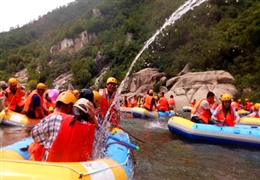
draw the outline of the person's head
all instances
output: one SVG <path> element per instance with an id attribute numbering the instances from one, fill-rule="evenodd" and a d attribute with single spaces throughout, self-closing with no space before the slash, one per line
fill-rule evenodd
<path id="1" fill-rule="evenodd" d="M 73 104 L 75 104 L 77 100 L 75 96 L 71 92 L 65 91 L 61 93 L 60 93 L 56 100 L 56 107 L 59 109 L 63 109 L 61 110 L 65 112 L 64 113 L 70 114 L 72 111 Z"/>
<path id="2" fill-rule="evenodd" d="M 260 103 L 255 103 L 254 108 L 257 112 L 258 111 L 260 107 Z"/>
<path id="3" fill-rule="evenodd" d="M 222 104 L 223 107 L 228 108 L 229 108 L 231 104 L 231 100 L 232 98 L 230 94 L 223 94 L 221 98 Z"/>
<path id="4" fill-rule="evenodd" d="M 17 88 L 18 82 L 16 78 L 11 78 L 8 80 L 8 84 L 11 90 L 16 90 Z"/>
<path id="5" fill-rule="evenodd" d="M 117 85 L 118 84 L 117 79 L 113 77 L 109 77 L 106 82 L 106 87 L 109 93 L 112 93 L 116 91 Z"/>
<path id="6" fill-rule="evenodd" d="M 164 97 L 164 92 L 161 92 L 160 95 L 160 97 Z"/>
<path id="7" fill-rule="evenodd" d="M 49 89 L 45 91 L 45 99 L 49 101 L 51 101 L 51 98 L 50 100 L 49 94 L 50 90 Z"/>
<path id="8" fill-rule="evenodd" d="M 196 102 L 196 99 L 193 99 L 193 102 Z"/>
<path id="9" fill-rule="evenodd" d="M 1 87 L 3 91 L 7 89 L 8 88 L 8 84 L 4 83 L 0 85 L 2 86 Z"/>
<path id="10" fill-rule="evenodd" d="M 151 89 L 148 91 L 148 94 L 151 96 L 153 96 L 154 91 Z"/>
<path id="11" fill-rule="evenodd" d="M 157 102 L 159 99 L 158 95 L 155 95 L 154 98 Z"/>
<path id="12" fill-rule="evenodd" d="M 94 101 L 93 105 L 94 103 L 94 108 L 98 108 L 100 106 L 101 98 L 102 98 L 101 94 L 97 91 L 94 90 L 93 93 L 94 97 Z"/>
<path id="13" fill-rule="evenodd" d="M 209 91 L 207 94 L 206 99 L 207 97 L 208 102 L 212 104 L 213 102 L 214 104 L 214 100 L 215 94 L 213 92 Z"/>
<path id="14" fill-rule="evenodd" d="M 90 116 L 89 115 L 87 105 L 88 100 L 84 98 L 79 98 L 75 103 L 73 106 L 73 107 L 72 111 L 74 116 L 74 120 L 83 121 L 89 121 Z"/>
<path id="15" fill-rule="evenodd" d="M 85 98 L 86 99 L 93 103 L 94 101 L 94 96 L 92 90 L 91 90 L 87 88 L 84 88 L 80 91 L 79 96 L 79 100 L 81 98 Z"/>
<path id="16" fill-rule="evenodd" d="M 173 98 L 173 95 L 170 95 L 170 98 Z"/>
<path id="17" fill-rule="evenodd" d="M 241 103 L 241 99 L 238 99 L 238 103 Z"/>
<path id="18" fill-rule="evenodd" d="M 250 100 L 247 98 L 245 98 L 245 102 L 248 102 Z"/>
<path id="19" fill-rule="evenodd" d="M 79 91 L 77 90 L 73 90 L 73 93 L 78 100 L 79 97 Z"/>
<path id="20" fill-rule="evenodd" d="M 40 96 L 44 96 L 43 95 L 46 89 L 46 85 L 42 83 L 38 83 L 36 87 L 37 91 Z"/>

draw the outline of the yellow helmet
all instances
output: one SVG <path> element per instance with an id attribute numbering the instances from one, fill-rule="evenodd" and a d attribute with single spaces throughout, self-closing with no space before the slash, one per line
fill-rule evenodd
<path id="1" fill-rule="evenodd" d="M 94 103 L 96 107 L 99 107 L 101 101 L 101 97 L 102 98 L 100 93 L 94 90 L 93 92 L 94 98 Z"/>
<path id="2" fill-rule="evenodd" d="M 80 92 L 78 90 L 74 90 L 73 93 L 75 95 L 76 95 Z"/>
<path id="3" fill-rule="evenodd" d="M 221 96 L 221 100 L 224 101 L 230 101 L 232 98 L 230 94 L 224 94 Z"/>
<path id="4" fill-rule="evenodd" d="M 246 98 L 245 101 L 248 101 L 250 99 Z"/>
<path id="5" fill-rule="evenodd" d="M 73 104 L 77 101 L 76 97 L 72 93 L 68 91 L 63 91 L 65 92 L 60 93 L 56 100 L 57 103 L 59 101 L 65 103 L 63 104 L 68 104 L 72 103 Z"/>
<path id="6" fill-rule="evenodd" d="M 47 89 L 46 88 L 46 85 L 42 83 L 38 83 L 36 89 L 43 90 Z"/>
<path id="7" fill-rule="evenodd" d="M 112 77 L 109 77 L 106 82 L 106 84 L 111 83 L 115 83 L 117 86 L 117 82 L 116 78 Z"/>
<path id="8" fill-rule="evenodd" d="M 48 89 L 45 93 L 47 96 L 49 94 L 50 90 Z"/>
<path id="9" fill-rule="evenodd" d="M 14 86 L 18 84 L 18 82 L 16 78 L 10 78 L 8 81 L 9 86 Z"/>
<path id="10" fill-rule="evenodd" d="M 241 101 L 241 99 L 238 99 L 239 104 Z"/>
<path id="11" fill-rule="evenodd" d="M 153 94 L 154 92 L 151 88 L 149 91 L 149 94 Z"/>
<path id="12" fill-rule="evenodd" d="M 155 98 L 153 99 L 158 100 L 158 96 L 157 95 L 153 97 Z"/>
<path id="13" fill-rule="evenodd" d="M 254 106 L 255 110 L 259 110 L 260 106 L 260 103 L 256 103 Z"/>

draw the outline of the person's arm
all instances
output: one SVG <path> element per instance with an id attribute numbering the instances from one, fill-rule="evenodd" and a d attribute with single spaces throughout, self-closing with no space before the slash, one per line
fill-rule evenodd
<path id="1" fill-rule="evenodd" d="M 36 125 L 34 127 L 31 132 L 31 135 L 35 142 L 36 142 L 41 145 L 43 145 L 43 142 L 46 140 L 45 136 L 46 128 L 47 121 L 45 118 L 43 119 Z"/>
<path id="2" fill-rule="evenodd" d="M 236 111 L 235 108 L 232 108 L 235 118 L 236 118 L 234 122 L 235 122 L 235 124 L 239 123 L 240 121 L 240 117 Z"/>

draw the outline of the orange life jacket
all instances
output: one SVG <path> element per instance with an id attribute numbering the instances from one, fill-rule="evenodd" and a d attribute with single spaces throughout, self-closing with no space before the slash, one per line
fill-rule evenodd
<path id="1" fill-rule="evenodd" d="M 127 97 L 126 101 L 124 98 L 124 102 L 122 106 L 123 107 L 131 107 L 131 105 L 129 99 Z"/>
<path id="2" fill-rule="evenodd" d="M 191 107 L 195 107 L 193 106 L 197 103 L 193 101 L 190 105 Z"/>
<path id="3" fill-rule="evenodd" d="M 215 110 L 218 106 L 217 102 L 215 100 L 213 104 L 210 104 L 211 109 Z"/>
<path id="4" fill-rule="evenodd" d="M 168 104 L 173 106 L 175 103 L 175 102 L 174 98 L 169 98 L 168 100 Z"/>
<path id="5" fill-rule="evenodd" d="M 138 107 L 138 103 L 137 99 L 132 98 L 131 100 L 130 107 Z"/>
<path id="6" fill-rule="evenodd" d="M 72 122 L 73 116 L 71 115 L 66 114 L 62 113 L 58 113 L 62 116 L 63 120 L 58 134 L 49 150 L 49 152 L 47 160 L 49 162 L 73 162 L 88 161 L 92 155 L 92 151 L 95 133 L 96 126 L 97 125 L 86 122 L 75 121 L 74 124 L 70 125 L 71 120 Z"/>
<path id="7" fill-rule="evenodd" d="M 5 91 L 1 91 L 0 94 L 0 98 L 3 97 L 4 97 L 5 93 Z"/>
<path id="8" fill-rule="evenodd" d="M 232 111 L 228 111 L 225 117 L 225 114 L 224 116 L 223 107 L 221 103 L 218 107 L 218 111 L 216 117 L 218 120 L 223 121 L 225 125 L 230 126 L 234 126 L 234 122 L 236 118 L 234 114 L 232 106 L 231 108 L 230 106 L 231 110 Z"/>
<path id="9" fill-rule="evenodd" d="M 45 106 L 49 111 L 48 115 L 49 114 L 50 114 L 54 112 L 55 106 L 55 102 L 54 104 L 51 100 L 51 102 L 45 99 L 44 100 L 44 104 Z M 50 110 L 51 106 L 53 110 Z"/>
<path id="10" fill-rule="evenodd" d="M 153 96 L 147 95 L 145 97 L 144 107 L 147 109 L 152 110 L 151 105 L 152 107 L 152 104 Z"/>
<path id="11" fill-rule="evenodd" d="M 250 102 L 245 102 L 245 104 L 244 109 L 248 111 L 250 111 L 251 106 Z"/>
<path id="12" fill-rule="evenodd" d="M 12 93 L 10 89 L 10 87 L 9 87 L 5 90 L 7 94 L 7 98 L 8 108 L 14 111 L 15 111 L 17 106 L 21 107 L 24 106 L 25 102 L 22 99 L 25 94 L 23 90 L 17 85 L 18 87 L 18 89 L 17 89 L 15 94 Z"/>
<path id="13" fill-rule="evenodd" d="M 239 110 L 240 108 L 240 104 L 239 103 L 234 101 L 232 106 L 234 106 L 232 107 L 236 109 L 234 110 Z"/>
<path id="14" fill-rule="evenodd" d="M 105 89 L 107 88 L 103 89 L 102 93 L 102 97 L 100 103 L 101 111 L 103 116 L 105 116 L 107 112 L 109 107 L 112 103 L 114 99 L 115 95 L 115 93 L 113 93 L 112 97 L 108 103 L 107 93 L 107 89 Z M 110 112 L 110 118 L 111 116 L 110 120 L 112 123 L 117 124 L 116 118 L 117 112 L 117 111 L 114 107 L 111 107 Z"/>
<path id="15" fill-rule="evenodd" d="M 40 107 L 43 115 L 43 97 L 38 94 L 37 90 L 33 90 L 35 91 L 31 92 L 26 101 L 24 107 L 24 111 L 27 112 L 28 112 L 29 108 L 31 111 L 34 111 L 36 118 L 40 117 L 40 115 L 38 111 L 33 107 L 32 100 L 33 95 L 35 95 L 35 94 L 39 96 L 40 100 Z"/>
<path id="16" fill-rule="evenodd" d="M 168 98 L 162 97 L 159 99 L 159 110 L 162 111 L 168 111 L 169 109 L 169 105 L 167 99 Z"/>
<path id="17" fill-rule="evenodd" d="M 206 124 L 208 124 L 208 121 L 210 117 L 210 115 L 208 111 L 204 109 L 202 109 L 202 111 L 199 116 L 201 120 L 204 120 L 202 121 Z M 203 98 L 199 100 L 194 106 L 191 111 L 191 114 L 195 114 L 200 106 L 200 105 L 203 100 L 208 100 L 205 98 Z"/>
<path id="18" fill-rule="evenodd" d="M 31 156 L 30 156 L 29 160 L 38 161 L 42 161 L 43 155 L 44 157 L 45 150 L 44 146 L 39 144 L 35 142 L 34 142 L 30 144 L 28 150 Z"/>

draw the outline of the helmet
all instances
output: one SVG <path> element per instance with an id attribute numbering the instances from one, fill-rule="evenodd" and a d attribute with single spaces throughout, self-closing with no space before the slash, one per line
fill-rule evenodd
<path id="1" fill-rule="evenodd" d="M 153 94 L 154 92 L 151 88 L 149 91 L 149 94 Z"/>
<path id="2" fill-rule="evenodd" d="M 260 106 L 260 103 L 256 103 L 254 106 L 255 110 L 259 110 Z"/>
<path id="3" fill-rule="evenodd" d="M 1 83 L 1 88 L 6 89 L 8 86 L 8 84 L 4 83 L 2 85 Z"/>
<path id="4" fill-rule="evenodd" d="M 73 93 L 75 95 L 76 95 L 80 92 L 78 90 L 74 90 Z"/>
<path id="5" fill-rule="evenodd" d="M 112 77 L 109 77 L 106 82 L 106 84 L 113 83 L 115 83 L 117 86 L 117 82 L 116 78 Z"/>
<path id="6" fill-rule="evenodd" d="M 238 99 L 238 102 L 241 102 L 241 99 Z"/>
<path id="7" fill-rule="evenodd" d="M 246 98 L 245 101 L 248 101 L 250 99 Z"/>
<path id="8" fill-rule="evenodd" d="M 86 105 L 88 100 L 84 98 L 80 98 L 80 99 L 76 101 L 76 102 L 73 106 L 77 107 L 78 108 L 84 112 L 86 114 L 88 114 L 88 110 Z"/>
<path id="9" fill-rule="evenodd" d="M 153 97 L 155 98 L 153 99 L 158 100 L 158 96 L 157 95 Z"/>
<path id="10" fill-rule="evenodd" d="M 254 103 L 252 102 L 250 102 L 251 107 Z"/>
<path id="11" fill-rule="evenodd" d="M 18 84 L 18 83 L 17 79 L 13 78 L 10 78 L 8 81 L 9 86 L 14 86 Z"/>
<path id="12" fill-rule="evenodd" d="M 50 90 L 48 89 L 45 93 L 47 96 L 49 94 Z"/>
<path id="13" fill-rule="evenodd" d="M 60 93 L 56 100 L 57 103 L 59 101 L 65 103 L 63 104 L 68 104 L 73 103 L 73 104 L 77 101 L 76 97 L 70 92 L 67 91 Z"/>
<path id="14" fill-rule="evenodd" d="M 36 89 L 43 90 L 47 89 L 46 88 L 46 85 L 42 83 L 38 83 Z"/>
<path id="15" fill-rule="evenodd" d="M 79 99 L 82 98 L 84 98 L 88 100 L 93 103 L 94 103 L 93 100 L 93 92 L 89 89 L 85 88 L 80 91 Z"/>
<path id="16" fill-rule="evenodd" d="M 230 94 L 224 94 L 221 96 L 221 100 L 224 101 L 230 101 L 232 98 Z"/>
<path id="17" fill-rule="evenodd" d="M 100 93 L 96 91 L 93 91 L 94 99 L 94 104 L 95 108 L 99 107 L 101 101 L 101 97 L 102 98 Z"/>

